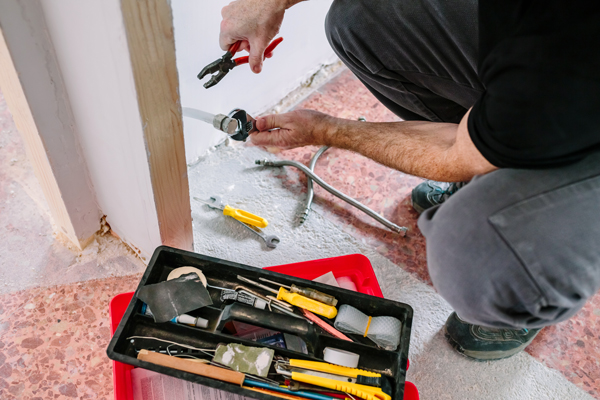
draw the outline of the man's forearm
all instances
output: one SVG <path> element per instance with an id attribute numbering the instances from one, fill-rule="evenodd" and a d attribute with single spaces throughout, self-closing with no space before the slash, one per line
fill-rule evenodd
<path id="1" fill-rule="evenodd" d="M 338 119 L 324 135 L 322 141 L 327 145 L 354 151 L 387 166 L 413 175 L 429 179 L 449 182 L 468 181 L 475 175 L 489 172 L 494 169 L 476 150 L 468 138 L 470 144 L 463 144 L 465 132 L 459 135 L 459 129 L 466 129 L 466 123 L 457 124 L 409 121 L 389 123 L 373 123 L 343 120 Z"/>
<path id="2" fill-rule="evenodd" d="M 282 0 L 282 2 L 286 4 L 286 9 L 288 9 L 298 3 L 304 1 L 308 1 L 306 0 Z"/>

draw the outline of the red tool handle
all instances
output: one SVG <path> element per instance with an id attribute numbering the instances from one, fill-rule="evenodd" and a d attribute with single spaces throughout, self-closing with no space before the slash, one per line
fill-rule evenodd
<path id="1" fill-rule="evenodd" d="M 233 55 L 235 55 L 239 49 L 240 45 L 241 45 L 241 41 L 238 41 L 231 45 L 228 51 Z"/>
<path id="2" fill-rule="evenodd" d="M 283 37 L 279 37 L 271 42 L 264 52 L 265 58 L 272 53 L 275 48 L 283 41 Z M 245 56 L 234 59 L 235 62 L 238 66 L 249 62 L 249 58 L 248 56 Z M 238 41 L 233 45 L 232 46 L 229 51 L 233 54 L 232 49 L 235 45 L 236 46 L 235 50 L 239 49 L 240 43 L 242 43 Z"/>

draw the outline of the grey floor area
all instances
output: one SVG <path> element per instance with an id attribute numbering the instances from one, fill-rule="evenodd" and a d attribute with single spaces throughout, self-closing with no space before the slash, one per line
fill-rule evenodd
<path id="1" fill-rule="evenodd" d="M 23 140 L 17 129 L 0 91 L 0 295 L 39 286 L 51 286 L 102 278 L 135 274 L 145 270 L 145 265 L 116 237 L 109 235 L 99 236 L 82 252 L 55 234 L 49 207 L 26 153 Z"/>
<path id="2" fill-rule="evenodd" d="M 296 174 L 292 169 L 270 169 L 254 165 L 255 159 L 274 157 L 256 147 L 246 147 L 235 144 L 217 149 L 189 168 L 190 191 L 192 196 L 207 198 L 212 195 L 219 195 L 230 205 L 248 210 L 268 219 L 270 223 L 265 232 L 280 236 L 281 243 L 275 250 L 267 249 L 259 239 L 230 219 L 198 202 L 192 201 L 192 214 L 194 222 L 194 243 L 196 252 L 257 267 L 269 266 L 356 253 L 365 254 L 372 263 L 385 297 L 410 304 L 415 310 L 409 357 L 411 365 L 406 379 L 416 384 L 422 399 L 518 399 L 522 400 L 559 399 L 593 399 L 589 395 L 570 383 L 558 372 L 548 368 L 524 352 L 504 361 L 478 363 L 468 360 L 455 353 L 445 341 L 441 329 L 452 308 L 430 286 L 408 273 L 353 237 L 343 232 L 341 228 L 322 216 L 327 211 L 318 208 L 304 225 L 298 226 L 295 219 L 304 195 L 281 184 L 286 174 Z"/>

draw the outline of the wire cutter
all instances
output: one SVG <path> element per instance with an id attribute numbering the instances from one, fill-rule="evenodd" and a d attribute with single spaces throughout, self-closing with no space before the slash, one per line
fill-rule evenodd
<path id="1" fill-rule="evenodd" d="M 197 77 L 201 80 L 207 75 L 215 73 L 203 86 L 208 89 L 221 81 L 229 71 L 235 67 L 249 62 L 249 57 L 247 56 L 239 57 L 234 59 L 233 57 L 238 51 L 242 41 L 238 41 L 230 46 L 229 50 L 220 58 L 204 67 Z M 271 42 L 265 50 L 265 56 L 269 55 L 284 39 L 280 37 Z"/>

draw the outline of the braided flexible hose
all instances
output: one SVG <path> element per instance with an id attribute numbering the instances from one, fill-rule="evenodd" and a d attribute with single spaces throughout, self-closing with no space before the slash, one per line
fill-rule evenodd
<path id="1" fill-rule="evenodd" d="M 405 235 L 408 228 L 399 226 L 393 223 L 366 206 L 341 192 L 331 186 L 324 181 L 306 166 L 298 162 L 289 160 L 282 160 L 276 161 L 265 159 L 254 161 L 257 165 L 274 167 L 291 166 L 298 169 L 304 173 L 316 183 L 335 196 L 364 212 L 391 230 L 400 234 Z"/>
<path id="2" fill-rule="evenodd" d="M 313 179 L 307 176 L 307 195 L 306 199 L 305 208 L 301 215 L 299 217 L 299 221 L 302 225 L 306 220 L 311 210 L 311 207 L 314 197 Z M 324 146 L 319 149 L 314 155 L 310 161 L 309 165 L 309 169 L 314 172 L 315 167 L 316 163 L 322 154 L 330 147 Z"/>

